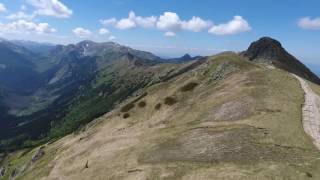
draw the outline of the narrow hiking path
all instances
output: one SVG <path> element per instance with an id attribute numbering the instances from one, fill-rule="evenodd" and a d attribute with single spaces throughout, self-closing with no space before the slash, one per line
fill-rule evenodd
<path id="1" fill-rule="evenodd" d="M 299 81 L 301 85 L 301 86 L 305 93 L 304 98 L 305 96 L 305 101 L 303 106 L 302 109 L 302 117 L 303 127 L 305 131 L 308 135 L 312 137 L 314 145 L 320 150 L 320 97 L 310 88 L 309 84 L 305 80 L 298 76 L 294 75 Z"/>

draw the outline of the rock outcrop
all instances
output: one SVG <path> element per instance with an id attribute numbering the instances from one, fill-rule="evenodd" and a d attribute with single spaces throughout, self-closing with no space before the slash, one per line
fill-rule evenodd
<path id="1" fill-rule="evenodd" d="M 32 157 L 31 162 L 34 163 L 40 159 L 45 155 L 45 153 L 43 149 L 44 149 L 44 147 L 40 147 Z"/>
<path id="2" fill-rule="evenodd" d="M 6 171 L 5 167 L 0 167 L 0 178 L 1 178 L 5 175 L 5 171 Z"/>

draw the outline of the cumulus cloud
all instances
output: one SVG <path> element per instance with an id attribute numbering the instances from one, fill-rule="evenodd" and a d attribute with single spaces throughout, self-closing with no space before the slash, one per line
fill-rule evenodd
<path id="1" fill-rule="evenodd" d="M 78 27 L 72 30 L 72 31 L 74 34 L 75 35 L 79 37 L 80 38 L 85 38 L 89 37 L 92 33 L 90 30 L 80 27 Z"/>
<path id="2" fill-rule="evenodd" d="M 138 16 L 131 10 L 128 17 L 118 20 L 114 18 L 107 19 L 99 21 L 104 25 L 108 26 L 110 25 L 122 30 L 125 29 L 129 29 L 138 27 L 147 28 L 155 28 L 161 31 L 165 31 L 164 36 L 175 36 L 177 32 L 182 31 L 186 31 L 199 32 L 204 30 L 217 35 L 224 35 L 235 34 L 251 30 L 249 23 L 245 19 L 240 16 L 236 16 L 230 21 L 224 24 L 214 25 L 211 20 L 205 20 L 200 17 L 194 16 L 188 20 L 182 20 L 177 13 L 173 12 L 165 12 L 161 15 L 159 17 L 153 16 L 146 17 Z"/>
<path id="3" fill-rule="evenodd" d="M 168 33 L 167 31 L 164 35 L 168 37 L 174 37 L 176 34 L 173 32 L 168 31 Z"/>
<path id="4" fill-rule="evenodd" d="M 208 28 L 212 25 L 212 22 L 207 20 L 207 21 L 204 20 L 199 17 L 192 16 L 194 17 L 188 21 L 182 21 L 182 29 L 189 30 L 195 32 L 199 32 Z"/>
<path id="5" fill-rule="evenodd" d="M 320 17 L 315 18 L 313 19 L 309 17 L 305 17 L 300 19 L 299 18 L 298 25 L 298 26 L 304 29 L 319 30 L 320 28 Z"/>
<path id="6" fill-rule="evenodd" d="M 111 32 L 109 30 L 105 28 L 101 28 L 99 31 L 99 34 L 102 35 L 108 34 Z"/>
<path id="7" fill-rule="evenodd" d="M 116 39 L 116 37 L 114 36 L 110 36 L 109 39 L 111 41 Z"/>
<path id="8" fill-rule="evenodd" d="M 157 18 L 154 16 L 146 17 L 136 16 L 134 12 L 130 10 L 128 18 L 124 18 L 120 20 L 115 24 L 116 28 L 121 29 L 129 29 L 137 27 L 150 28 L 155 27 L 156 21 L 157 23 Z"/>
<path id="9" fill-rule="evenodd" d="M 0 13 L 6 12 L 7 10 L 4 4 L 2 3 L 0 3 Z"/>
<path id="10" fill-rule="evenodd" d="M 208 29 L 212 24 L 212 22 L 208 20 L 203 20 L 202 18 L 194 16 L 189 20 L 188 21 L 182 20 L 180 18 L 177 13 L 171 12 L 165 12 L 164 14 L 160 16 L 158 21 L 157 24 L 157 28 L 164 31 L 168 31 L 165 33 L 166 37 L 169 33 L 172 36 L 173 33 L 175 36 L 175 32 L 182 30 L 192 31 L 195 32 L 199 32 Z"/>
<path id="11" fill-rule="evenodd" d="M 124 18 L 120 20 L 116 23 L 116 27 L 119 29 L 128 29 L 136 27 L 136 24 L 134 20 L 135 16 L 134 12 L 131 11 L 129 14 L 129 17 L 128 18 Z"/>
<path id="12" fill-rule="evenodd" d="M 137 25 L 142 27 L 145 28 L 150 28 L 155 27 L 157 21 L 157 17 L 153 16 L 147 17 L 136 16 L 134 19 Z"/>
<path id="13" fill-rule="evenodd" d="M 32 20 L 35 16 L 35 14 L 27 14 L 22 11 L 18 11 L 17 13 L 11 14 L 6 17 L 7 19 L 16 20 L 24 19 L 25 20 Z"/>
<path id="14" fill-rule="evenodd" d="M 165 12 L 164 14 L 160 16 L 158 21 L 157 24 L 157 28 L 161 30 L 173 32 L 179 31 L 181 28 L 181 21 L 179 17 L 176 13 L 170 12 Z"/>
<path id="15" fill-rule="evenodd" d="M 209 34 L 210 33 L 218 35 L 230 35 L 245 32 L 252 30 L 248 22 L 240 16 L 234 16 L 234 18 L 230 21 L 226 23 L 217 25 L 213 25 L 209 30 Z"/>
<path id="16" fill-rule="evenodd" d="M 32 33 L 43 34 L 56 32 L 56 29 L 52 28 L 48 23 L 36 23 L 24 20 L 20 20 L 5 24 L 0 24 L 0 33 L 4 34 L 25 33 L 25 34 Z"/>
<path id="17" fill-rule="evenodd" d="M 73 12 L 72 11 L 72 10 L 58 0 L 27 0 L 26 2 L 38 9 L 35 12 L 35 14 L 39 15 L 50 16 L 61 18 L 67 18 L 71 16 Z"/>

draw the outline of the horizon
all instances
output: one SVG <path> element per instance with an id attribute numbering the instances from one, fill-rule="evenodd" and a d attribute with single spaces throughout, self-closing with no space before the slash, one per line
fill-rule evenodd
<path id="1" fill-rule="evenodd" d="M 264 36 L 268 36 L 280 41 L 285 48 L 304 63 L 320 65 L 320 53 L 316 47 L 320 47 L 320 19 L 316 7 L 320 6 L 320 2 L 313 0 L 306 2 L 284 0 L 275 5 L 272 1 L 264 2 L 259 2 L 248 0 L 240 2 L 224 1 L 212 1 L 206 0 L 200 3 L 196 1 L 183 2 L 179 0 L 171 1 L 167 0 L 163 1 L 158 0 L 150 2 L 145 0 L 140 1 L 124 0 L 118 1 L 114 0 L 82 2 L 61 0 L 29 0 L 19 1 L 1 0 L 0 5 L 0 36 L 10 40 L 29 40 L 37 42 L 60 44 L 64 45 L 79 42 L 86 39 L 98 42 L 113 41 L 126 46 L 150 52 L 162 57 L 179 57 L 187 53 L 193 56 L 199 55 L 204 56 L 212 55 L 225 51 L 233 51 L 237 52 L 245 50 L 250 43 Z M 272 9 L 272 13 L 264 13 L 265 9 Z"/>

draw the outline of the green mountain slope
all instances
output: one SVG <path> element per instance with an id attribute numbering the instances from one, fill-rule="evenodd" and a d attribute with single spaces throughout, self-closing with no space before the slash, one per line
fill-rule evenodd
<path id="1" fill-rule="evenodd" d="M 80 126 L 111 110 L 115 104 L 120 102 L 140 89 L 159 80 L 160 76 L 166 77 L 177 65 L 170 65 L 165 63 L 158 57 L 150 53 L 136 50 L 114 43 L 97 43 L 90 41 L 84 41 L 77 44 L 73 44 L 65 46 L 58 45 L 46 56 L 33 54 L 24 48 L 8 42 L 6 43 L 23 50 L 24 54 L 29 54 L 34 55 L 34 58 L 25 60 L 25 64 L 29 63 L 40 83 L 35 84 L 35 81 L 24 80 L 24 83 L 37 86 L 27 94 L 15 93 L 8 91 L 8 95 L 3 99 L 3 106 L 2 110 L 5 112 L 1 121 L 0 142 L 0 150 L 14 149 L 33 145 L 54 138 L 60 137 L 75 130 Z M 8 61 L 15 60 L 22 60 L 24 59 L 13 57 L 7 57 Z M 22 77 L 27 77 L 32 73 L 29 72 Z M 26 58 L 30 55 L 21 55 L 22 58 Z M 4 52 L 10 52 L 10 47 Z M 24 63 L 18 63 L 20 66 Z"/>

